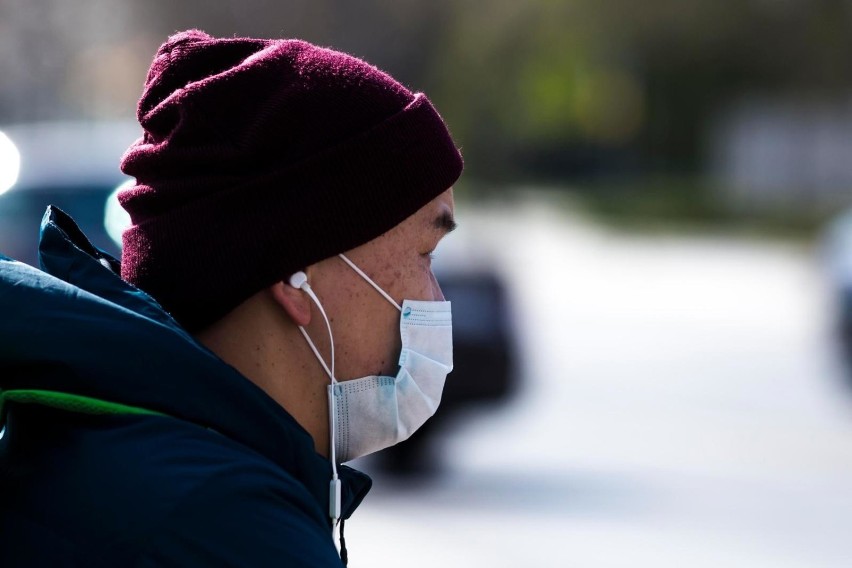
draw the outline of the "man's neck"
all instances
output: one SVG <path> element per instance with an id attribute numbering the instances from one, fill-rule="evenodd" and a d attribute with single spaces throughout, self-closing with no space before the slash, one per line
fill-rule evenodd
<path id="1" fill-rule="evenodd" d="M 262 291 L 252 297 L 220 320 L 196 335 L 197 340 L 263 390 L 286 410 L 313 438 L 317 452 L 324 456 L 329 456 L 327 379 L 298 329 Z"/>

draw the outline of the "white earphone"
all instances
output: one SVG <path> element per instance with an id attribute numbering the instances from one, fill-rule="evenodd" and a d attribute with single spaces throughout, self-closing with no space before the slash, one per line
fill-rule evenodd
<path id="1" fill-rule="evenodd" d="M 307 277 L 304 271 L 298 271 L 291 276 L 289 280 L 289 285 L 295 288 L 299 289 L 303 289 L 307 283 Z"/>
<path id="2" fill-rule="evenodd" d="M 333 386 L 336 381 L 334 374 L 334 342 L 329 320 L 319 300 L 308 283 L 306 274 L 302 271 L 298 271 L 289 278 L 289 285 L 297 289 L 303 290 L 314 302 L 325 320 L 329 336 L 331 355 L 331 369 L 327 366 L 303 327 L 298 328 L 307 341 L 310 347 L 328 375 Z M 333 474 L 330 484 L 329 503 L 329 515 L 332 520 L 332 532 L 342 513 L 341 484 L 338 476 L 335 451 L 336 447 L 335 441 L 336 435 L 334 417 L 336 413 L 334 396 L 329 392 L 330 418 L 330 458 Z"/>

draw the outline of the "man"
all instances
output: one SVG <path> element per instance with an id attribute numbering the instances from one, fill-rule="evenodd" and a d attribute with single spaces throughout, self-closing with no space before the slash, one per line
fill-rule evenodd
<path id="1" fill-rule="evenodd" d="M 42 224 L 41 271 L 3 257 L 0 264 L 0 393 L 3 436 L 0 440 L 0 566 L 336 566 L 344 559 L 343 524 L 371 486 L 368 477 L 339 463 L 404 440 L 435 411 L 451 363 L 450 312 L 429 264 L 439 240 L 455 226 L 452 186 L 462 171 L 462 158 L 430 102 L 359 59 L 296 40 L 217 39 L 193 30 L 174 35 L 159 49 L 149 72 L 137 112 L 144 134 L 124 155 L 121 168 L 137 182 L 119 196 L 133 223 L 125 233 L 121 263 L 93 247 L 65 213 L 50 207 Z M 340 557 L 333 541 L 339 526 Z"/>

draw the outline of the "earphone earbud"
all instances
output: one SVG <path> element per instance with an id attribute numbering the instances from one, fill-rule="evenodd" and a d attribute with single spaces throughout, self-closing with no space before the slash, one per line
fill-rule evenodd
<path id="1" fill-rule="evenodd" d="M 307 283 L 307 277 L 304 271 L 298 271 L 291 276 L 289 280 L 289 284 L 293 287 L 298 289 L 302 289 Z"/>

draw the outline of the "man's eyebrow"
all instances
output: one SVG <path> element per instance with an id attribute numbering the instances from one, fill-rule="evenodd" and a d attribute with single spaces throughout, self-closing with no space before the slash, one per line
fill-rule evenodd
<path id="1" fill-rule="evenodd" d="M 433 226 L 438 229 L 445 233 L 451 232 L 457 228 L 457 224 L 452 214 L 447 211 L 445 211 L 435 218 L 433 222 Z"/>

